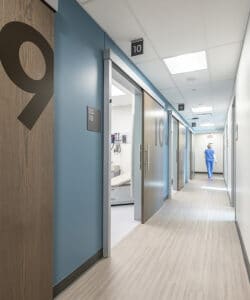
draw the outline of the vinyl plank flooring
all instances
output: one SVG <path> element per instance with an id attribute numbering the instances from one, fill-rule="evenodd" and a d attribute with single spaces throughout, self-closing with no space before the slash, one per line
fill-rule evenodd
<path id="1" fill-rule="evenodd" d="M 111 258 L 102 260 L 95 265 L 66 290 L 55 299 L 60 300 L 134 300 L 190 300 L 250 300 L 250 288 L 241 250 L 239 240 L 234 222 L 234 210 L 229 206 L 229 202 L 223 179 L 222 177 L 216 177 L 213 182 L 208 182 L 205 176 L 199 175 L 181 191 L 176 193 L 173 200 L 167 200 L 162 209 L 149 220 L 146 224 L 137 226 L 129 235 L 113 248 Z"/>

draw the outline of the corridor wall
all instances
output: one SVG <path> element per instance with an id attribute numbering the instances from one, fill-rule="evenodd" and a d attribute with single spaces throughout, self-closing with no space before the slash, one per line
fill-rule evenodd
<path id="1" fill-rule="evenodd" d="M 232 162 L 233 156 L 233 128 L 233 114 L 232 105 L 230 105 L 229 110 L 227 116 L 227 120 L 225 125 L 224 134 L 224 175 L 229 197 L 232 204 L 232 194 L 233 166 Z"/>
<path id="2" fill-rule="evenodd" d="M 103 63 L 102 54 L 104 42 L 104 33 L 87 15 L 74 0 L 60 0 L 59 5 L 59 11 L 56 15 L 55 26 L 55 188 L 54 219 L 54 284 L 57 284 L 82 265 L 92 256 L 101 256 L 102 242 L 102 132 L 93 132 L 87 131 L 86 108 L 90 106 L 102 111 L 103 91 Z"/>
<path id="3" fill-rule="evenodd" d="M 229 148 L 228 139 L 228 122 L 226 122 L 224 130 L 223 139 L 223 151 L 224 149 L 223 155 L 224 153 L 223 157 L 224 173 L 224 179 L 227 186 L 228 184 L 228 153 L 228 146 Z"/>
<path id="4" fill-rule="evenodd" d="M 96 260 L 102 253 L 102 200 L 102 176 L 103 172 L 102 165 L 102 132 L 91 132 L 86 129 L 86 106 L 96 107 L 102 114 L 104 93 L 103 80 L 103 53 L 105 49 L 111 48 L 113 52 L 121 58 L 126 65 L 138 75 L 144 82 L 149 87 L 166 103 L 166 109 L 173 108 L 164 97 L 94 21 L 75 0 L 60 0 L 59 5 L 59 10 L 56 15 L 55 28 L 55 199 L 54 208 L 55 212 L 54 229 L 54 283 L 60 291 L 60 285 L 63 281 L 67 284 L 70 275 L 76 270 L 82 270 L 87 262 Z M 166 199 L 168 193 L 168 155 L 167 132 L 166 136 L 164 164 L 164 194 Z"/>
<path id="5" fill-rule="evenodd" d="M 232 151 L 233 135 L 232 120 L 233 122 L 232 113 L 232 107 L 231 105 L 228 114 L 228 121 L 227 125 L 228 129 L 227 128 L 228 135 L 227 154 L 228 159 L 227 166 L 228 164 L 227 173 L 227 183 L 228 191 L 230 199 L 232 199 L 232 174 L 233 170 L 232 159 Z"/>
<path id="6" fill-rule="evenodd" d="M 250 77 L 250 22 L 248 25 L 244 43 L 240 61 L 237 76 L 235 89 L 236 103 L 236 218 L 241 234 L 246 254 L 248 258 L 247 266 L 250 274 L 250 268 L 249 264 L 250 256 L 250 186 L 250 162 L 249 158 L 250 140 L 250 124 L 249 120 L 250 112 L 250 87 L 249 83 Z"/>

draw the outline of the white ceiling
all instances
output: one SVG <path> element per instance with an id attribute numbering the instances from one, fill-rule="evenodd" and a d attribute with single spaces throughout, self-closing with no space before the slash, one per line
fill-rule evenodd
<path id="1" fill-rule="evenodd" d="M 133 102 L 133 97 L 130 96 L 132 95 L 127 94 L 126 95 L 120 96 L 118 96 L 112 97 L 112 107 L 115 108 L 130 107 L 131 109 Z"/>
<path id="2" fill-rule="evenodd" d="M 134 99 L 134 95 L 123 85 L 117 81 L 113 79 L 112 85 L 113 84 L 118 88 L 124 93 L 124 95 L 116 96 L 112 96 L 112 107 L 131 107 L 133 103 Z"/>
<path id="3" fill-rule="evenodd" d="M 144 38 L 145 51 L 143 55 L 131 59 L 176 108 L 178 103 L 185 103 L 185 111 L 183 115 L 189 122 L 195 115 L 191 112 L 191 107 L 199 105 L 213 105 L 213 114 L 200 117 L 200 122 L 214 122 L 217 129 L 223 128 L 228 107 L 233 94 L 233 88 L 239 59 L 250 7 L 250 0 L 126 0 L 77 0 L 83 7 L 111 37 L 126 54 L 130 57 L 130 41 L 137 38 Z M 208 70 L 199 71 L 175 75 L 171 75 L 163 62 L 163 58 L 194 52 L 206 50 L 208 62 Z"/>

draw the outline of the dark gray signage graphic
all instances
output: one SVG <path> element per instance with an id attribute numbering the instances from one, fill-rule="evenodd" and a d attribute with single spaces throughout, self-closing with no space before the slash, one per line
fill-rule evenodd
<path id="1" fill-rule="evenodd" d="M 131 43 L 131 56 L 133 56 L 142 55 L 144 52 L 144 42 L 142 38 L 141 39 L 133 40 Z"/>
<path id="2" fill-rule="evenodd" d="M 41 114 L 49 102 L 53 95 L 53 51 L 46 39 L 36 30 L 32 27 L 22 22 L 10 22 L 3 27 L 0 33 L 0 60 L 7 75 L 18 87 L 27 92 L 35 94 L 18 117 L 18 120 L 22 122 L 28 129 L 32 129 Z M 40 80 L 35 80 L 31 78 L 26 74 L 21 65 L 19 55 L 20 46 L 25 42 L 33 42 L 40 50 L 44 57 L 46 65 L 46 71 L 44 77 Z"/>
<path id="3" fill-rule="evenodd" d="M 182 104 L 178 104 L 178 111 L 184 111 L 185 109 L 185 104 L 181 103 Z"/>
<path id="4" fill-rule="evenodd" d="M 100 111 L 94 108 L 88 106 L 87 109 L 87 130 L 89 131 L 100 132 L 101 130 L 101 115 Z"/>

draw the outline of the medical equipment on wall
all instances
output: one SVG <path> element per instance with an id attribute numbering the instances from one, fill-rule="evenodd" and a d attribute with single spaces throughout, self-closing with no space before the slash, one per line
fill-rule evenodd
<path id="1" fill-rule="evenodd" d="M 118 133 L 111 134 L 111 151 L 113 151 L 115 153 L 120 153 L 122 148 L 121 147 L 122 142 L 124 144 L 128 143 L 127 142 L 127 136 L 126 134 L 122 134 L 118 132 Z"/>

